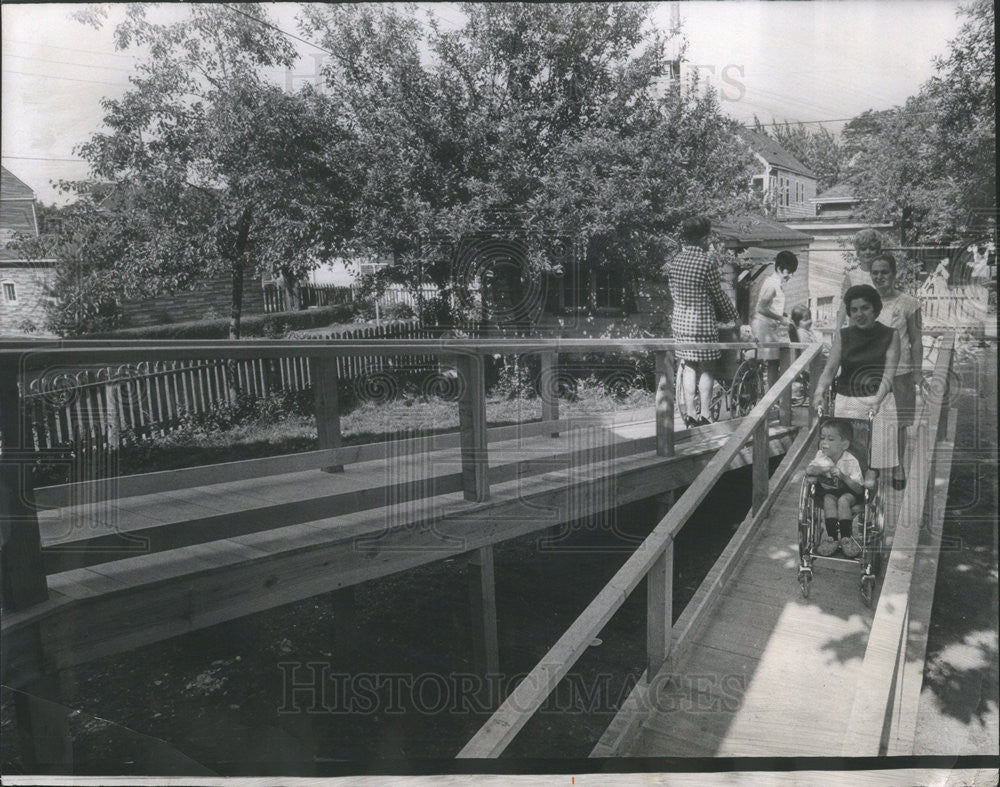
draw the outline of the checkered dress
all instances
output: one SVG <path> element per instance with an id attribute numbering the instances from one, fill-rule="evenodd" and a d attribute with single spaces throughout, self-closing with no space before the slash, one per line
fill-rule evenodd
<path id="1" fill-rule="evenodd" d="M 734 305 L 722 289 L 719 268 L 709 260 L 708 255 L 698 247 L 686 246 L 666 266 L 673 306 L 672 323 L 673 338 L 682 341 L 713 343 L 719 341 L 716 319 L 716 309 L 730 321 L 739 322 L 739 316 Z M 720 358 L 720 352 L 715 349 L 678 350 L 677 357 L 686 361 L 710 361 Z"/>

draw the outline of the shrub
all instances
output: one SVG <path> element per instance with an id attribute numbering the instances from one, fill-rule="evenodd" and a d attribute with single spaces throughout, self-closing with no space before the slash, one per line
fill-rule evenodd
<path id="1" fill-rule="evenodd" d="M 329 307 L 299 311 L 246 315 L 241 320 L 241 337 L 246 338 L 278 338 L 289 330 L 321 327 L 331 323 L 349 320 L 353 312 L 351 304 L 338 304 Z M 224 339 L 229 337 L 229 318 L 221 318 L 164 325 L 147 326 L 88 334 L 86 338 L 91 339 L 108 338 L 146 340 L 165 339 Z"/>

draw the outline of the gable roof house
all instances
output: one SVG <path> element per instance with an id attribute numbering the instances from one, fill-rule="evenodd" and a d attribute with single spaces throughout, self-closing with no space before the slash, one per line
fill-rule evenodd
<path id="1" fill-rule="evenodd" d="M 0 167 L 0 338 L 27 336 L 51 336 L 42 331 L 45 304 L 50 298 L 49 294 L 54 275 L 54 260 L 28 260 L 7 245 L 18 235 L 27 234 L 37 237 L 39 233 L 35 208 L 35 195 L 32 189 L 4 167 Z"/>
<path id="2" fill-rule="evenodd" d="M 754 185 L 763 192 L 766 204 L 773 205 L 779 219 L 814 215 L 815 209 L 811 201 L 816 196 L 817 176 L 777 142 L 762 134 L 747 130 L 741 133 L 762 167 L 754 179 Z"/>

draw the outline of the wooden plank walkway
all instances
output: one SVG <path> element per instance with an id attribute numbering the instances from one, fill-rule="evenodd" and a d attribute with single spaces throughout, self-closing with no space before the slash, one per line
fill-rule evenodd
<path id="1" fill-rule="evenodd" d="M 618 756 L 718 757 L 723 756 L 840 756 L 846 721 L 851 714 L 856 677 L 862 664 L 873 614 L 860 600 L 858 571 L 854 563 L 818 562 L 809 600 L 802 598 L 796 579 L 798 558 L 796 525 L 800 470 L 784 490 L 733 578 L 721 592 L 714 614 L 689 648 L 670 669 L 655 676 L 649 693 L 650 715 Z M 888 492 L 887 522 L 894 522 L 900 493 Z"/>
<path id="2" fill-rule="evenodd" d="M 42 515 L 40 528 L 52 566 L 48 578 L 49 600 L 23 611 L 6 615 L 3 622 L 3 670 L 6 682 L 18 684 L 52 664 L 60 669 L 227 620 L 481 548 L 691 483 L 739 422 L 727 422 L 692 430 L 691 439 L 680 441 L 674 457 L 656 456 L 654 420 L 626 420 L 563 433 L 557 438 L 541 435 L 490 443 L 491 499 L 482 503 L 463 499 L 458 448 L 353 465 L 334 475 L 315 470 L 264 480 L 257 479 L 82 505 L 82 520 L 66 510 Z M 149 538 L 139 554 L 105 552 L 109 539 L 123 536 Z M 785 452 L 797 430 L 772 424 L 768 448 L 771 456 Z M 753 460 L 747 447 L 730 466 L 744 466 Z M 399 490 L 414 482 L 420 487 L 410 499 Z"/>

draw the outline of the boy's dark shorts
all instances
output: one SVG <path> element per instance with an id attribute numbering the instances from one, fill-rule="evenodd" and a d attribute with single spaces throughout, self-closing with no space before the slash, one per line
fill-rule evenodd
<path id="1" fill-rule="evenodd" d="M 851 505 L 856 505 L 858 501 L 857 495 L 842 481 L 838 481 L 836 486 L 824 486 L 817 482 L 815 488 L 814 499 L 817 504 L 823 506 L 825 495 L 833 495 L 838 499 L 845 494 L 851 495 L 852 501 Z"/>

